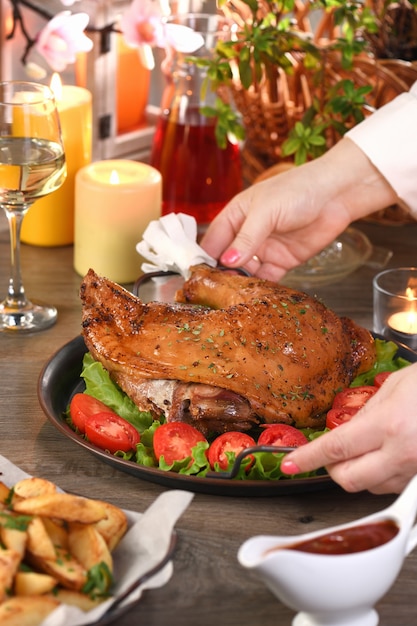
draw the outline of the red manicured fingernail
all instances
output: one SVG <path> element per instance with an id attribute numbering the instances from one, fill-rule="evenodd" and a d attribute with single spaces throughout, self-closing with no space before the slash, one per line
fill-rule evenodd
<path id="1" fill-rule="evenodd" d="M 289 460 L 283 460 L 280 467 L 282 472 L 288 474 L 296 474 L 300 473 L 300 469 L 293 461 Z"/>
<path id="2" fill-rule="evenodd" d="M 224 252 L 220 259 L 221 263 L 226 264 L 224 265 L 234 264 L 239 261 L 240 257 L 241 259 L 241 254 L 238 250 L 231 248 Z"/>

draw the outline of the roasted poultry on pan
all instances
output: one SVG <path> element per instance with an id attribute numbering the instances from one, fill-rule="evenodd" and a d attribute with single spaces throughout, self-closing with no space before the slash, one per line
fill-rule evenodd
<path id="1" fill-rule="evenodd" d="M 330 406 L 336 392 L 349 384 L 356 375 L 371 368 L 375 359 L 374 341 L 370 333 L 347 318 L 341 318 L 312 297 L 269 281 L 238 275 L 201 265 L 193 267 L 190 278 L 176 296 L 177 303 L 145 303 L 118 285 L 89 271 L 80 287 L 83 310 L 83 333 L 87 349 L 109 372 L 114 381 L 144 410 L 150 410 L 157 416 L 163 412 L 168 420 L 181 420 L 191 423 L 205 433 L 248 429 L 257 424 L 281 422 L 301 427 L 324 427 L 323 414 Z"/>

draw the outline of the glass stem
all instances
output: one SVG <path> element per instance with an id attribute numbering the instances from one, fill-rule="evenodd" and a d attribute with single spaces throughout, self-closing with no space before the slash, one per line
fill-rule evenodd
<path id="1" fill-rule="evenodd" d="M 16 207 L 11 207 L 3 205 L 8 221 L 10 237 L 11 251 L 11 259 L 10 276 L 8 290 L 8 294 L 6 301 L 8 306 L 15 309 L 20 309 L 25 307 L 27 300 L 21 276 L 20 247 L 20 237 L 21 227 L 24 216 L 29 208 L 29 205 L 25 205 L 16 210 Z"/>

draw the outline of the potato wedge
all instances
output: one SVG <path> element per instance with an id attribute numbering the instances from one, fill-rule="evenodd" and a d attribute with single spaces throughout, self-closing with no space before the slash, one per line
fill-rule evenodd
<path id="1" fill-rule="evenodd" d="M 56 547 L 56 559 L 45 559 L 32 554 L 28 554 L 28 562 L 37 570 L 50 575 L 58 580 L 60 584 L 66 588 L 80 591 L 87 580 L 87 572 L 83 566 L 68 552 Z"/>
<path id="2" fill-rule="evenodd" d="M 42 519 L 46 530 L 54 546 L 59 547 L 64 549 L 68 549 L 68 532 L 66 528 L 66 524 L 59 520 L 53 520 L 47 517 L 43 517 Z"/>
<path id="3" fill-rule="evenodd" d="M 56 555 L 53 543 L 44 525 L 42 518 L 35 516 L 31 521 L 28 527 L 28 535 L 27 550 L 29 553 L 45 559 L 55 559 Z"/>
<path id="4" fill-rule="evenodd" d="M 45 494 L 25 499 L 18 502 L 12 507 L 14 511 L 30 515 L 35 515 L 44 516 L 71 521 L 76 521 L 89 524 L 99 521 L 106 517 L 106 511 L 101 502 L 66 493 L 55 493 L 53 494 Z"/>
<path id="5" fill-rule="evenodd" d="M 20 571 L 16 573 L 14 581 L 14 594 L 20 596 L 33 596 L 45 594 L 51 592 L 58 583 L 57 579 L 49 575 L 36 572 L 24 571 Z"/>
<path id="6" fill-rule="evenodd" d="M 101 503 L 104 507 L 106 511 L 106 518 L 96 523 L 95 525 L 97 529 L 104 538 L 110 550 L 112 552 L 126 532 L 128 524 L 126 515 L 123 510 L 111 504 L 101 500 Z"/>
<path id="7" fill-rule="evenodd" d="M 112 573 L 113 569 L 113 560 L 109 549 L 105 540 L 94 525 L 88 525 L 76 523 L 69 523 L 69 549 L 71 553 L 82 565 L 88 571 L 95 565 L 104 562 Z"/>
<path id="8" fill-rule="evenodd" d="M 21 560 L 21 555 L 16 551 L 8 549 L 0 549 L 0 602 L 4 599 L 9 591 L 13 586 L 13 581 Z"/>
<path id="9" fill-rule="evenodd" d="M 64 604 L 75 606 L 86 612 L 91 610 L 101 603 L 104 600 L 101 598 L 97 598 L 93 599 L 89 596 L 85 594 L 79 592 L 66 589 L 59 588 L 58 590 L 53 592 L 50 596 Z"/>
<path id="10" fill-rule="evenodd" d="M 6 526 L 0 526 L 0 539 L 1 543 L 5 548 L 14 550 L 20 554 L 21 558 L 23 558 L 26 548 L 28 537 L 27 531 L 18 530 L 14 528 L 10 528 Z"/>
<path id="11" fill-rule="evenodd" d="M 14 494 L 21 498 L 27 498 L 39 496 L 39 495 L 55 493 L 57 492 L 57 488 L 55 484 L 45 479 L 34 477 L 30 477 L 17 482 L 14 486 Z"/>
<path id="12" fill-rule="evenodd" d="M 25 597 L 15 597 L 8 599 L 0 605 L 0 626 L 39 626 L 48 615 L 59 606 L 59 602 L 51 597 L 43 596 Z"/>

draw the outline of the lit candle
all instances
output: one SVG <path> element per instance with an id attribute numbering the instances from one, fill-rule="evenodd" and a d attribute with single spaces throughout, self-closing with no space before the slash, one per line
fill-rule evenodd
<path id="1" fill-rule="evenodd" d="M 413 348 L 417 338 L 417 320 L 416 301 L 413 290 L 410 288 L 406 288 L 406 297 L 409 302 L 409 306 L 407 310 L 394 313 L 388 319 L 388 326 L 393 336 L 393 338 Z"/>
<path id="2" fill-rule="evenodd" d="M 417 313 L 413 312 L 405 312 L 399 312 L 394 314 L 389 318 L 388 323 L 391 329 L 398 332 L 405 334 L 413 335 L 417 335 Z"/>
<path id="3" fill-rule="evenodd" d="M 43 246 L 58 246 L 72 244 L 74 240 L 74 197 L 75 175 L 78 170 L 91 162 L 92 152 L 92 96 L 88 90 L 80 87 L 69 85 L 62 85 L 58 75 L 54 75 L 51 88 L 54 92 L 60 119 L 62 135 L 67 165 L 67 177 L 61 188 L 49 195 L 36 201 L 23 219 L 21 237 L 22 241 L 29 244 Z"/>
<path id="4" fill-rule="evenodd" d="M 75 219 L 74 268 L 83 277 L 91 267 L 99 274 L 119 283 L 133 283 L 141 272 L 140 268 L 143 260 L 136 251 L 136 247 L 150 221 L 159 219 L 161 214 L 162 182 L 160 173 L 154 168 L 144 163 L 128 160 L 107 160 L 93 163 L 81 169 L 76 175 L 75 194 Z"/>

